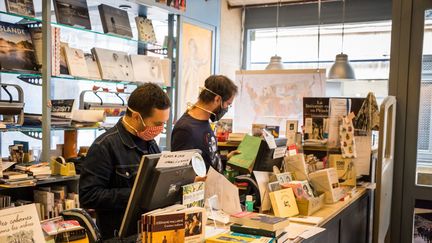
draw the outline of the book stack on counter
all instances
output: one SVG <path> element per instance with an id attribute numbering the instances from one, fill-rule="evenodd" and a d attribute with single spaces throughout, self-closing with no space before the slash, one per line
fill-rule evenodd
<path id="1" fill-rule="evenodd" d="M 44 179 L 50 176 L 52 173 L 51 169 L 48 162 L 30 162 L 28 163 L 24 163 L 16 164 L 15 166 L 15 170 L 22 172 L 29 173 L 36 179 Z"/>
<path id="2" fill-rule="evenodd" d="M 272 242 L 279 243 L 288 241 L 288 234 L 284 230 L 289 224 L 288 218 L 271 216 L 271 215 L 262 214 L 251 212 L 242 212 L 230 216 L 230 221 L 234 223 L 230 228 L 231 232 L 217 235 L 206 240 L 206 242 L 213 243 L 218 242 L 233 242 L 231 241 L 240 242 Z"/>
<path id="3" fill-rule="evenodd" d="M 0 186 L 3 187 L 16 187 L 27 186 L 31 186 L 35 185 L 36 181 L 33 176 L 31 172 L 27 172 L 18 170 L 9 170 L 3 172 L 3 176 L 0 180 Z"/>
<path id="4" fill-rule="evenodd" d="M 141 216 L 141 237 L 143 243 L 158 242 L 182 242 L 189 243 L 202 242 L 204 241 L 206 220 L 205 209 L 200 207 L 194 207 L 188 208 L 183 205 L 174 205 L 161 209 L 157 209 L 150 212 L 146 213 Z"/>

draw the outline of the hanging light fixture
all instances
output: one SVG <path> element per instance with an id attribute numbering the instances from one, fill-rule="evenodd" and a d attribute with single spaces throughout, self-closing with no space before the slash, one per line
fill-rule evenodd
<path id="1" fill-rule="evenodd" d="M 336 54 L 336 58 L 335 62 L 330 69 L 329 73 L 328 74 L 328 79 L 350 80 L 354 80 L 355 79 L 355 75 L 354 70 L 349 63 L 348 59 L 348 55 L 347 55 L 343 53 L 344 37 L 344 33 L 345 11 L 345 0 L 342 0 L 343 4 L 342 28 L 342 38 L 341 53 L 337 55 Z"/>
<path id="2" fill-rule="evenodd" d="M 276 50 L 276 51 L 275 55 L 270 58 L 270 62 L 269 63 L 266 67 L 265 69 L 267 70 L 271 70 L 284 69 L 281 57 L 277 55 L 278 45 L 278 41 L 279 15 L 280 0 L 279 1 L 276 8 L 276 36 L 275 41 L 276 39 L 276 46 L 275 44 Z"/>

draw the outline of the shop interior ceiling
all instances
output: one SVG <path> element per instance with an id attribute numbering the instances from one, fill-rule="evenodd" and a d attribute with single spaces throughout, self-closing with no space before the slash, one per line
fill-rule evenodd
<path id="1" fill-rule="evenodd" d="M 275 0 L 228 0 L 229 6 L 233 8 L 246 7 L 264 7 L 273 6 L 279 3 L 282 5 L 307 4 L 310 3 L 316 3 L 319 1 L 317 0 L 279 0 L 281 1 Z M 342 0 L 321 0 L 321 2 L 329 2 L 340 1 Z"/>

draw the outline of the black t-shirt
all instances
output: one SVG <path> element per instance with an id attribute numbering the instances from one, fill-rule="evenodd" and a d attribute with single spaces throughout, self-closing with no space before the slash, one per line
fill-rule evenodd
<path id="1" fill-rule="evenodd" d="M 217 140 L 212 129 L 211 129 L 209 121 L 196 119 L 185 113 L 176 123 L 172 133 L 171 150 L 175 151 L 191 149 L 200 149 L 202 152 L 202 156 L 206 164 L 207 170 L 212 166 L 216 170 L 221 173 L 223 172 L 223 166 L 221 161 L 220 156 L 217 150 Z"/>

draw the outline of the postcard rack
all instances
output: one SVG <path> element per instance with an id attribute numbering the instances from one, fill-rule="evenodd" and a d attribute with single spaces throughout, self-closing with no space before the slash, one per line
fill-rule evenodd
<path id="1" fill-rule="evenodd" d="M 0 114 L 2 117 L 1 123 L 6 124 L 22 125 L 24 121 L 24 94 L 23 90 L 20 86 L 12 84 L 5 84 L 1 83 L 0 85 L 2 90 L 7 94 L 8 99 L 4 99 L 1 96 L 0 103 Z M 8 89 L 8 87 L 16 88 L 18 95 L 17 99 L 15 99 Z"/>

